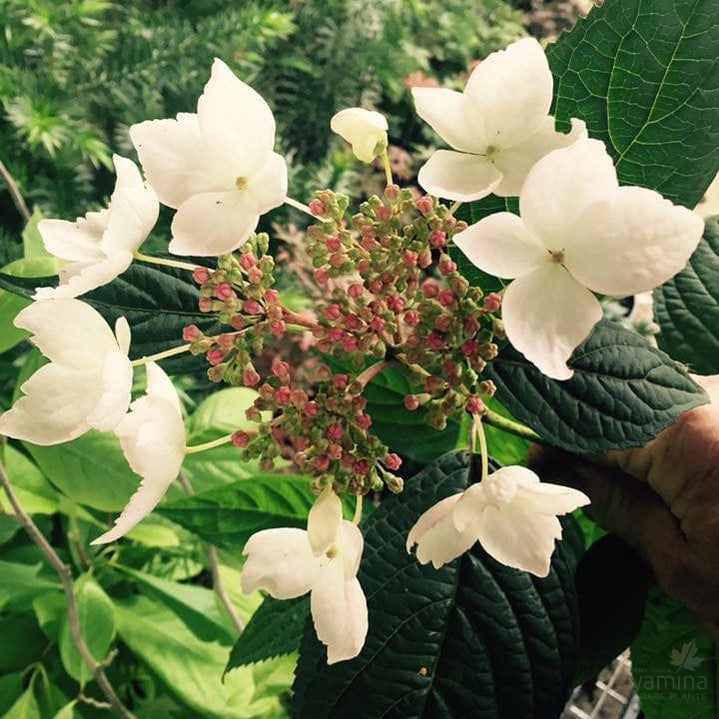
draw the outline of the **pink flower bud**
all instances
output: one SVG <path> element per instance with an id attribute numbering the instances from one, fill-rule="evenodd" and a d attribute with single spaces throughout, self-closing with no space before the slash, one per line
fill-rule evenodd
<path id="1" fill-rule="evenodd" d="M 434 230 L 429 237 L 429 242 L 432 247 L 436 249 L 440 249 L 446 246 L 446 234 L 440 230 Z"/>
<path id="2" fill-rule="evenodd" d="M 235 294 L 230 285 L 230 284 L 224 282 L 217 285 L 214 293 L 216 298 L 222 301 L 226 301 L 235 296 Z"/>
<path id="3" fill-rule="evenodd" d="M 326 307 L 325 312 L 326 317 L 331 320 L 337 320 L 341 317 L 342 313 L 342 309 L 338 303 L 332 303 Z"/>
<path id="4" fill-rule="evenodd" d="M 345 331 L 338 327 L 334 327 L 330 329 L 328 335 L 329 339 L 335 342 L 340 342 L 345 336 Z"/>
<path id="5" fill-rule="evenodd" d="M 324 471 L 328 469 L 330 461 L 326 455 L 318 455 L 314 460 L 313 464 L 316 470 L 320 471 Z"/>
<path id="6" fill-rule="evenodd" d="M 467 411 L 473 414 L 478 414 L 484 411 L 485 407 L 484 403 L 481 398 L 476 396 L 472 396 L 467 399 L 466 406 Z"/>
<path id="7" fill-rule="evenodd" d="M 407 410 L 412 411 L 417 410 L 420 405 L 418 397 L 415 395 L 406 395 L 403 400 L 404 405 Z"/>
<path id="8" fill-rule="evenodd" d="M 363 294 L 364 289 L 362 285 L 358 283 L 354 283 L 349 286 L 348 290 L 348 294 L 351 298 L 355 299 L 359 297 Z"/>
<path id="9" fill-rule="evenodd" d="M 471 336 L 476 335 L 480 328 L 480 325 L 476 317 L 471 316 L 464 320 L 463 327 L 466 336 L 467 335 Z"/>
<path id="10" fill-rule="evenodd" d="M 401 467 L 402 462 L 401 458 L 395 453 L 390 453 L 384 458 L 384 463 L 387 468 L 391 470 L 397 470 Z"/>
<path id="11" fill-rule="evenodd" d="M 501 304 L 502 298 L 499 294 L 492 292 L 485 296 L 483 302 L 483 307 L 485 311 L 490 312 L 496 312 L 500 308 Z"/>
<path id="12" fill-rule="evenodd" d="M 361 325 L 361 320 L 354 314 L 350 314 L 344 317 L 344 323 L 348 330 L 357 330 Z"/>
<path id="13" fill-rule="evenodd" d="M 268 324 L 270 333 L 277 337 L 279 337 L 283 335 L 286 329 L 286 323 L 281 320 L 273 320 Z"/>
<path id="14" fill-rule="evenodd" d="M 356 417 L 355 421 L 357 425 L 362 429 L 366 430 L 371 426 L 372 422 L 371 417 L 367 414 L 361 414 Z"/>
<path id="15" fill-rule="evenodd" d="M 254 368 L 250 365 L 243 371 L 242 378 L 243 385 L 250 387 L 253 387 L 257 385 L 261 379 L 260 376 Z"/>
<path id="16" fill-rule="evenodd" d="M 427 337 L 427 346 L 431 349 L 437 351 L 442 351 L 445 347 L 445 343 L 442 337 L 432 331 Z"/>
<path id="17" fill-rule="evenodd" d="M 231 318 L 230 323 L 235 330 L 239 330 L 245 327 L 247 323 L 244 317 L 240 315 L 236 315 Z"/>
<path id="18" fill-rule="evenodd" d="M 400 187 L 395 184 L 389 184 L 385 189 L 385 197 L 392 202 L 399 198 L 400 192 Z"/>
<path id="19" fill-rule="evenodd" d="M 267 303 L 274 304 L 279 301 L 279 294 L 277 290 L 271 289 L 267 289 L 264 293 L 264 298 Z"/>
<path id="20" fill-rule="evenodd" d="M 314 401 L 309 401 L 303 408 L 302 412 L 305 417 L 311 418 L 315 418 L 319 412 L 319 408 L 318 404 Z"/>
<path id="21" fill-rule="evenodd" d="M 271 385 L 267 383 L 263 383 L 258 392 L 261 398 L 265 400 L 273 400 L 275 392 L 275 388 Z"/>
<path id="22" fill-rule="evenodd" d="M 435 321 L 435 328 L 443 332 L 447 332 L 451 327 L 452 319 L 449 315 L 440 315 Z"/>
<path id="23" fill-rule="evenodd" d="M 263 274 L 261 270 L 257 267 L 253 267 L 247 270 L 248 279 L 251 284 L 260 284 L 263 278 Z"/>
<path id="24" fill-rule="evenodd" d="M 285 386 L 281 386 L 276 390 L 275 395 L 275 400 L 278 404 L 283 406 L 289 404 L 291 396 L 291 391 L 289 387 Z"/>
<path id="25" fill-rule="evenodd" d="M 205 313 L 209 313 L 212 309 L 213 304 L 211 298 L 205 297 L 201 297 L 198 302 L 198 306 L 201 312 Z"/>
<path id="26" fill-rule="evenodd" d="M 327 453 L 330 458 L 336 460 L 341 458 L 343 453 L 342 447 L 338 444 L 332 443 L 328 448 Z"/>
<path id="27" fill-rule="evenodd" d="M 327 248 L 329 252 L 334 253 L 338 252 L 341 248 L 341 242 L 338 236 L 335 235 L 327 238 L 325 243 Z"/>
<path id="28" fill-rule="evenodd" d="M 370 260 L 364 259 L 357 263 L 357 272 L 364 277 L 364 276 L 368 274 L 372 268 L 372 264 L 371 264 Z"/>
<path id="29" fill-rule="evenodd" d="M 204 267 L 196 267 L 193 272 L 193 279 L 197 284 L 202 285 L 207 282 L 210 278 L 210 273 L 208 269 Z"/>
<path id="30" fill-rule="evenodd" d="M 440 289 L 436 282 L 432 280 L 428 279 L 423 282 L 421 288 L 424 295 L 428 298 L 433 298 L 438 296 Z"/>
<path id="31" fill-rule="evenodd" d="M 250 438 L 248 433 L 244 431 L 238 430 L 232 434 L 232 444 L 237 447 L 245 447 L 248 445 Z"/>
<path id="32" fill-rule="evenodd" d="M 354 473 L 360 476 L 364 476 L 368 474 L 370 470 L 369 463 L 364 459 L 360 459 L 354 463 L 353 468 Z"/>
<path id="33" fill-rule="evenodd" d="M 337 423 L 332 423 L 326 430 L 326 435 L 329 439 L 337 441 L 337 440 L 341 439 L 343 433 L 341 424 Z"/>
<path id="34" fill-rule="evenodd" d="M 434 207 L 434 203 L 433 199 L 429 196 L 425 195 L 416 201 L 416 207 L 418 211 L 424 215 L 431 213 Z"/>
<path id="35" fill-rule="evenodd" d="M 370 326 L 374 331 L 379 333 L 383 331 L 386 325 L 385 320 L 380 317 L 375 316 L 370 322 Z"/>
<path id="36" fill-rule="evenodd" d="M 404 318 L 407 325 L 411 327 L 415 327 L 420 321 L 420 317 L 419 313 L 413 310 L 410 310 L 405 313 Z"/>
<path id="37" fill-rule="evenodd" d="M 363 237 L 360 243 L 363 249 L 364 249 L 368 252 L 370 252 L 376 248 L 377 242 L 373 238 L 369 237 Z"/>
<path id="38" fill-rule="evenodd" d="M 383 288 L 383 283 L 379 280 L 374 280 L 369 284 L 369 288 L 372 293 L 377 294 L 381 292 Z"/>
<path id="39" fill-rule="evenodd" d="M 243 307 L 245 313 L 252 315 L 257 315 L 262 313 L 262 308 L 258 301 L 251 299 L 249 299 L 244 302 Z"/>
<path id="40" fill-rule="evenodd" d="M 432 376 L 426 379 L 423 386 L 426 392 L 430 393 L 430 394 L 435 392 L 441 388 L 443 384 L 442 380 L 438 377 Z"/>
<path id="41" fill-rule="evenodd" d="M 214 366 L 219 364 L 225 359 L 225 354 L 223 350 L 218 347 L 213 347 L 206 353 L 206 357 L 209 363 Z"/>
<path id="42" fill-rule="evenodd" d="M 446 307 L 451 307 L 455 301 L 455 297 L 454 293 L 448 290 L 444 290 L 439 293 L 438 297 L 439 303 Z"/>
<path id="43" fill-rule="evenodd" d="M 290 401 L 293 406 L 299 409 L 303 409 L 307 402 L 308 398 L 306 392 L 300 389 L 293 389 L 290 396 Z"/>
<path id="44" fill-rule="evenodd" d="M 401 312 L 404 307 L 405 303 L 403 298 L 398 295 L 393 295 L 387 299 L 387 305 L 389 309 L 396 313 Z"/>
<path id="45" fill-rule="evenodd" d="M 477 352 L 478 345 L 475 340 L 467 339 L 463 344 L 461 349 L 462 353 L 469 357 L 473 355 Z"/>
<path id="46" fill-rule="evenodd" d="M 402 259 L 404 264 L 408 267 L 416 267 L 418 258 L 418 253 L 410 250 L 405 250 Z"/>
<path id="47" fill-rule="evenodd" d="M 457 270 L 457 264 L 447 256 L 440 261 L 439 265 L 440 273 L 445 276 L 451 274 Z"/>
<path id="48" fill-rule="evenodd" d="M 429 267 L 432 262 L 432 255 L 430 249 L 426 248 L 419 253 L 417 263 L 419 267 L 424 268 Z"/>
<path id="49" fill-rule="evenodd" d="M 326 213 L 327 209 L 325 203 L 317 198 L 314 199 L 309 202 L 309 208 L 311 212 L 314 216 L 321 217 Z"/>
<path id="50" fill-rule="evenodd" d="M 329 279 L 329 274 L 327 270 L 323 268 L 319 268 L 314 271 L 314 278 L 318 285 L 322 286 L 326 285 Z"/>
<path id="51" fill-rule="evenodd" d="M 378 221 L 385 222 L 391 218 L 392 214 L 392 209 L 387 206 L 383 205 L 376 209 L 376 214 Z"/>
<path id="52" fill-rule="evenodd" d="M 337 268 L 341 267 L 345 260 L 344 256 L 340 253 L 333 253 L 329 259 L 329 263 L 332 267 Z"/>
<path id="53" fill-rule="evenodd" d="M 357 350 L 358 346 L 358 342 L 356 337 L 352 336 L 345 336 L 342 341 L 342 346 L 344 350 L 349 353 Z"/>
<path id="54" fill-rule="evenodd" d="M 194 342 L 201 338 L 203 334 L 198 327 L 194 324 L 189 325 L 184 327 L 182 336 L 185 341 L 190 342 Z"/>
<path id="55" fill-rule="evenodd" d="M 282 380 L 289 378 L 290 367 L 288 363 L 276 357 L 272 362 L 272 371 L 275 376 Z"/>
<path id="56" fill-rule="evenodd" d="M 348 374 L 335 374 L 332 378 L 332 383 L 335 388 L 342 390 L 346 389 L 348 385 Z"/>
<path id="57" fill-rule="evenodd" d="M 248 270 L 256 265 L 256 260 L 255 256 L 251 253 L 242 253 L 239 258 L 239 263 L 244 269 Z"/>

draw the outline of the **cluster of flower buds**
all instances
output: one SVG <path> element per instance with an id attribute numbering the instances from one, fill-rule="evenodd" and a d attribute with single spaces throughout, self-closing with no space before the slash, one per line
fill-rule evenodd
<path id="1" fill-rule="evenodd" d="M 402 480 L 392 473 L 402 465 L 399 456 L 391 452 L 370 430 L 372 419 L 366 411 L 366 401 L 362 395 L 364 388 L 362 380 L 345 373 L 334 373 L 324 364 L 319 370 L 320 385 L 314 396 L 293 384 L 289 363 L 276 358 L 272 365 L 272 375 L 258 387 L 258 396 L 253 406 L 246 411 L 248 419 L 259 423 L 257 434 L 238 430 L 233 437 L 234 445 L 244 448 L 245 459 L 259 459 L 261 468 L 269 471 L 288 445 L 295 449 L 294 459 L 301 470 L 316 477 L 314 488 L 319 491 L 331 483 L 339 491 L 360 494 L 381 489 L 383 485 L 396 492 L 402 490 Z"/>

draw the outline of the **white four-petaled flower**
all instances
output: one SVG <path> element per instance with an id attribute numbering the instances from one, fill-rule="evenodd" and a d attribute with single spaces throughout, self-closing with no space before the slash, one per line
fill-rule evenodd
<path id="1" fill-rule="evenodd" d="M 144 183 L 136 165 L 129 159 L 114 154 L 113 158 L 117 179 L 108 207 L 98 212 L 90 212 L 73 222 L 56 219 L 46 219 L 39 222 L 38 229 L 48 252 L 65 261 L 59 272 L 60 284 L 55 288 L 45 287 L 37 289 L 34 297 L 39 300 L 76 297 L 111 281 L 126 270 L 132 262 L 134 253 L 146 239 L 156 222 L 159 211 L 159 203 L 153 190 Z"/>
<path id="2" fill-rule="evenodd" d="M 154 509 L 179 473 L 185 454 L 186 434 L 179 399 L 172 383 L 164 371 L 154 361 L 146 364 L 147 376 L 147 387 L 145 395 L 133 402 L 130 411 L 120 422 L 114 430 L 132 470 L 142 477 L 141 484 L 117 519 L 113 528 L 94 540 L 92 544 L 102 544 L 117 540 L 128 532 Z"/>
<path id="3" fill-rule="evenodd" d="M 582 492 L 562 486 L 541 482 L 534 472 L 522 466 L 508 466 L 493 472 L 482 482 L 471 486 L 466 490 L 441 500 L 422 515 L 408 535 L 407 551 L 417 544 L 417 559 L 423 564 L 430 562 L 437 568 L 457 558 L 479 541 L 486 552 L 500 563 L 543 577 L 547 576 L 556 539 L 562 537 L 562 527 L 556 516 L 566 514 L 590 502 Z"/>
<path id="4" fill-rule="evenodd" d="M 45 302 L 36 302 L 21 311 L 15 319 L 15 325 L 32 333 L 31 340 L 50 361 L 35 372 L 20 388 L 24 394 L 13 407 L 0 417 L 0 434 L 42 445 L 53 445 L 74 439 L 93 428 L 106 431 L 113 430 L 126 413 L 129 406 L 132 382 L 132 366 L 127 355 L 130 343 L 130 329 L 124 317 L 117 319 L 114 333 L 99 313 L 89 305 L 75 299 L 60 298 Z"/>
<path id="5" fill-rule="evenodd" d="M 254 231 L 261 215 L 284 202 L 287 189 L 287 169 L 283 157 L 273 151 L 275 136 L 275 121 L 269 106 L 257 92 L 237 78 L 223 61 L 215 58 L 210 79 L 198 101 L 197 114 L 179 113 L 177 118 L 147 121 L 131 126 L 130 134 L 147 177 L 162 203 L 177 210 L 172 223 L 172 238 L 168 250 L 177 255 L 216 256 L 231 252 L 241 246 Z"/>
<path id="6" fill-rule="evenodd" d="M 331 664 L 356 657 L 363 647 L 368 628 L 367 604 L 363 591 L 356 577 L 363 549 L 363 538 L 361 532 L 353 523 L 343 520 L 340 500 L 330 487 L 323 491 L 310 512 L 307 531 L 295 528 L 284 528 L 263 530 L 252 535 L 246 544 L 244 552 L 248 557 L 242 572 L 242 589 L 246 594 L 261 588 L 277 599 L 289 599 L 311 592 L 311 611 L 318 638 L 327 646 L 327 663 Z"/>
<path id="7" fill-rule="evenodd" d="M 474 265 L 494 276 L 513 279 L 504 292 L 501 314 L 509 341 L 547 376 L 564 381 L 573 375 L 566 362 L 602 316 L 601 305 L 592 292 L 615 296 L 633 295 L 657 287 L 682 269 L 700 241 L 705 226 L 698 215 L 663 198 L 659 193 L 641 187 L 620 187 L 614 165 L 602 142 L 588 139 L 548 154 L 531 169 L 520 195 L 520 217 L 506 212 L 490 215 L 457 235 L 454 241 Z"/>
<path id="8" fill-rule="evenodd" d="M 358 159 L 365 163 L 369 163 L 386 150 L 388 141 L 387 136 L 388 124 L 386 118 L 380 113 L 357 107 L 341 110 L 331 118 L 331 129 L 352 145 L 353 152 Z"/>
<path id="9" fill-rule="evenodd" d="M 536 40 L 528 38 L 509 45 L 505 50 L 493 53 L 480 63 L 472 73 L 463 92 L 440 88 L 414 87 L 412 91 L 417 112 L 455 151 L 437 150 L 419 171 L 418 182 L 426 191 L 439 197 L 462 202 L 480 199 L 492 193 L 501 196 L 517 196 L 528 171 L 544 154 L 561 147 L 565 147 L 586 136 L 585 122 L 573 119 L 570 134 L 556 132 L 553 117 L 548 115 L 553 95 L 553 80 L 544 51 Z"/>

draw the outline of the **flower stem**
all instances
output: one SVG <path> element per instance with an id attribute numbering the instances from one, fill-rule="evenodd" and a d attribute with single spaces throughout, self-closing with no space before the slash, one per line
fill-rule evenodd
<path id="1" fill-rule="evenodd" d="M 357 381 L 363 388 L 388 366 L 392 363 L 391 360 L 386 360 L 386 359 L 378 362 L 366 369 L 357 377 Z"/>
<path id="2" fill-rule="evenodd" d="M 381 157 L 385 173 L 387 185 L 391 185 L 395 183 L 394 182 L 390 163 L 388 155 L 388 151 L 386 147 Z"/>
<path id="3" fill-rule="evenodd" d="M 362 518 L 363 499 L 363 495 L 359 494 L 356 497 L 356 505 L 354 515 L 352 520 L 355 525 L 359 525 Z"/>
<path id="4" fill-rule="evenodd" d="M 232 441 L 232 434 L 230 434 L 208 442 L 197 445 L 185 447 L 185 454 L 191 454 L 201 452 L 228 443 Z"/>
<path id="5" fill-rule="evenodd" d="M 508 433 L 512 434 L 528 441 L 546 445 L 546 443 L 538 434 L 528 427 L 519 423 L 504 417 L 486 408 L 483 415 L 483 421 L 489 425 Z"/>
<path id="6" fill-rule="evenodd" d="M 136 251 L 132 256 L 136 259 L 147 263 L 178 268 L 193 271 L 199 267 L 199 265 L 163 258 L 150 256 Z"/>
<path id="7" fill-rule="evenodd" d="M 481 415 L 475 414 L 473 417 L 471 433 L 472 432 L 471 450 L 475 453 L 476 447 L 474 442 L 475 437 L 479 439 L 481 463 L 481 477 L 480 481 L 484 481 L 488 475 L 488 450 L 485 432 Z"/>
<path id="8" fill-rule="evenodd" d="M 151 362 L 157 361 L 189 351 L 191 344 L 184 344 L 149 356 L 145 356 L 131 362 L 132 366 L 141 366 Z"/>
<path id="9" fill-rule="evenodd" d="M 456 201 L 450 206 L 449 210 L 452 215 L 454 215 L 459 208 L 463 203 L 460 201 Z"/>
<path id="10" fill-rule="evenodd" d="M 309 215 L 315 219 L 316 219 L 315 215 L 313 214 L 308 205 L 295 200 L 289 197 L 286 197 L 284 203 L 304 213 Z"/>

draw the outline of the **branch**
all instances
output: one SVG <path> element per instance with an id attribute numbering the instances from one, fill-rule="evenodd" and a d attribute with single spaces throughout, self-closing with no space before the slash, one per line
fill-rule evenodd
<path id="1" fill-rule="evenodd" d="M 213 587 L 225 609 L 237 632 L 240 634 L 244 631 L 245 626 L 238 614 L 227 592 L 220 575 L 218 558 L 216 548 L 211 544 L 206 544 L 206 552 L 210 568 L 213 583 Z M 188 495 L 194 495 L 194 491 L 188 478 L 184 473 L 180 473 L 179 480 L 183 488 Z"/>
<path id="2" fill-rule="evenodd" d="M 26 222 L 30 220 L 31 214 L 28 208 L 17 184 L 4 163 L 0 160 L 0 174 L 4 179 L 8 186 L 15 205 L 20 213 L 24 218 Z"/>
<path id="3" fill-rule="evenodd" d="M 16 519 L 23 527 L 33 542 L 38 547 L 55 570 L 61 582 L 66 599 L 68 616 L 72 640 L 80 655 L 97 682 L 115 714 L 123 719 L 138 719 L 135 715 L 122 703 L 104 671 L 102 663 L 95 659 L 84 640 L 82 634 L 74 591 L 73 579 L 70 567 L 63 562 L 30 517 L 21 506 L 3 466 L 0 461 L 0 482 L 14 510 Z M 4 438 L 0 438 L 0 450 L 4 444 Z"/>

